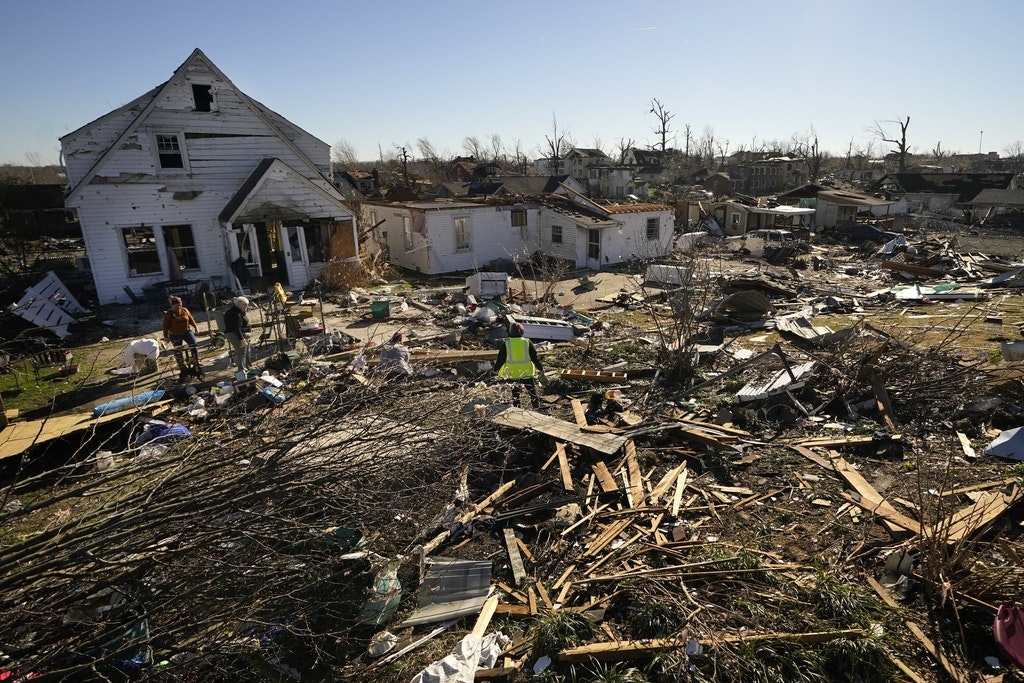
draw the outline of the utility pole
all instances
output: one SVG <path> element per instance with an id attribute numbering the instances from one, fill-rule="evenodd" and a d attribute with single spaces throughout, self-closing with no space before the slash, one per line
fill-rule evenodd
<path id="1" fill-rule="evenodd" d="M 983 152 L 982 151 L 983 129 L 979 134 L 979 147 L 978 151 L 979 155 Z"/>

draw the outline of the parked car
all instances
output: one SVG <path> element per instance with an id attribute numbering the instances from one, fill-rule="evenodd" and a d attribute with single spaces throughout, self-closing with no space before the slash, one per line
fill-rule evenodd
<path id="1" fill-rule="evenodd" d="M 840 242 L 848 243 L 869 241 L 878 244 L 883 244 L 899 236 L 898 233 L 890 232 L 871 224 L 865 223 L 854 223 L 837 229 L 835 235 Z"/>

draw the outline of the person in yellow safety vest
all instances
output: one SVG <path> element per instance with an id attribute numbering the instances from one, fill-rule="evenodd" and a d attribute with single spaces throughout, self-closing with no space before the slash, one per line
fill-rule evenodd
<path id="1" fill-rule="evenodd" d="M 509 335 L 499 350 L 495 368 L 498 376 L 514 383 L 512 390 L 514 406 L 519 407 L 522 389 L 524 385 L 530 395 L 533 408 L 539 408 L 540 404 L 536 386 L 536 377 L 544 371 L 541 362 L 534 346 L 529 339 L 525 338 L 523 325 L 517 322 L 509 326 Z"/>

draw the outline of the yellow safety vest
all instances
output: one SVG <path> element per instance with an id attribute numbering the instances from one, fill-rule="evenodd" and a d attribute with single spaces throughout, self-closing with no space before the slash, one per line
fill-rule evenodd
<path id="1" fill-rule="evenodd" d="M 529 353 L 529 340 L 522 337 L 510 337 L 505 340 L 506 360 L 499 372 L 499 376 L 510 379 L 518 379 L 534 377 L 535 369 Z"/>

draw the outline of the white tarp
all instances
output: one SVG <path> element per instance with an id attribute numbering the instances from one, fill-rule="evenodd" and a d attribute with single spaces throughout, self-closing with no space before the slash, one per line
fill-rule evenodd
<path id="1" fill-rule="evenodd" d="M 1016 428 L 1002 431 L 984 452 L 986 455 L 1013 460 L 1024 461 L 1024 427 Z"/>
<path id="2" fill-rule="evenodd" d="M 456 648 L 454 653 L 429 666 L 413 678 L 411 683 L 473 683 L 477 669 L 481 668 L 486 669 L 493 668 L 502 651 L 510 639 L 500 632 L 495 632 L 481 638 L 471 633 L 465 636 Z"/>

